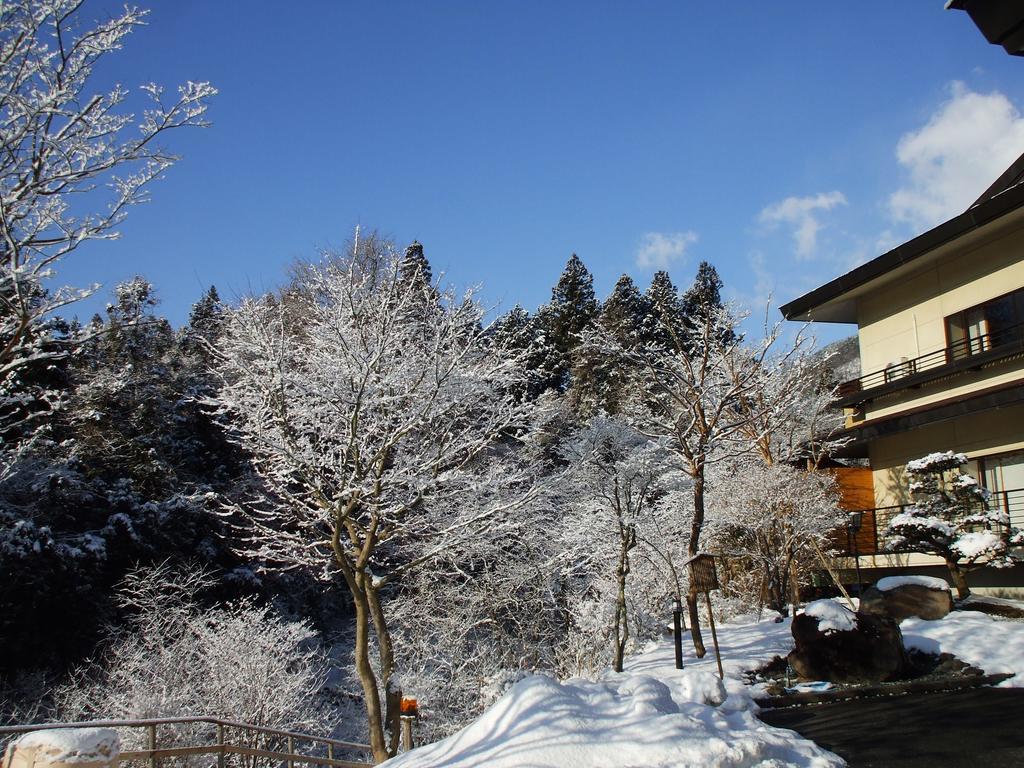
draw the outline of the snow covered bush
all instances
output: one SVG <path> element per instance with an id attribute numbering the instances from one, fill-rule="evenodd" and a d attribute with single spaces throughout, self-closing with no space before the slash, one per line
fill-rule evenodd
<path id="1" fill-rule="evenodd" d="M 321 730 L 328 724 L 317 702 L 325 671 L 322 655 L 311 639 L 312 630 L 306 623 L 285 621 L 267 607 L 243 602 L 202 609 L 198 598 L 212 583 L 203 571 L 176 570 L 166 564 L 131 571 L 118 590 L 119 604 L 130 615 L 126 623 L 114 629 L 94 662 L 78 671 L 70 682 L 60 687 L 55 694 L 58 717 L 65 719 L 133 719 L 206 715 L 272 728 Z M 208 726 L 176 726 L 165 735 L 178 738 L 209 736 Z"/>
<path id="2" fill-rule="evenodd" d="M 820 555 L 829 550 L 832 536 L 845 520 L 845 513 L 839 509 L 834 479 L 826 474 L 798 469 L 783 463 L 765 464 L 760 455 L 750 455 L 742 460 L 721 466 L 716 471 L 709 526 L 709 540 L 724 559 L 750 574 L 756 574 L 756 580 L 739 579 L 755 589 L 750 607 L 766 606 L 783 613 L 801 583 L 805 583 L 811 571 L 820 568 Z"/>
<path id="3" fill-rule="evenodd" d="M 961 599 L 971 594 L 965 576 L 971 571 L 984 566 L 1007 567 L 1015 562 L 1009 547 L 1024 544 L 1024 533 L 1010 526 L 1008 515 L 1004 510 L 988 507 L 988 491 L 980 486 L 975 479 L 961 470 L 968 458 L 963 454 L 946 451 L 933 453 L 907 463 L 906 470 L 910 480 L 909 488 L 914 503 L 890 520 L 886 533 L 891 551 L 933 554 L 944 559 Z"/>

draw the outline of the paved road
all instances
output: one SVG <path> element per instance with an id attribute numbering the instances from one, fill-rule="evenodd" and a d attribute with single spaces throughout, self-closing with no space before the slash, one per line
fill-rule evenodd
<path id="1" fill-rule="evenodd" d="M 762 711 L 761 719 L 771 725 L 794 730 L 844 758 L 852 768 L 996 768 L 1024 766 L 1024 689 L 979 688 L 961 691 L 904 695 Z"/>

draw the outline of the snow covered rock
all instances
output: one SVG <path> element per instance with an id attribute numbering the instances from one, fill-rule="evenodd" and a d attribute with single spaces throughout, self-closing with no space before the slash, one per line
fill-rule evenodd
<path id="1" fill-rule="evenodd" d="M 724 703 L 729 695 L 722 680 L 712 673 L 697 671 L 686 671 L 680 678 L 677 700 L 685 702 L 693 702 L 717 707 Z"/>
<path id="2" fill-rule="evenodd" d="M 791 626 L 796 648 L 788 654 L 788 661 L 802 680 L 842 683 L 874 682 L 897 679 L 906 671 L 907 657 L 898 623 L 890 617 L 861 613 L 857 615 L 832 600 L 814 601 L 794 619 Z"/>
<path id="3" fill-rule="evenodd" d="M 4 759 L 3 768 L 29 768 L 47 766 L 54 768 L 65 766 L 72 768 L 108 768 L 117 762 L 120 751 L 120 741 L 116 730 L 103 728 L 75 728 L 71 729 L 51 729 L 35 731 L 25 734 L 8 746 Z"/>
<path id="4" fill-rule="evenodd" d="M 952 610 L 953 602 L 949 585 L 942 579 L 924 576 L 886 577 L 878 581 L 876 585 L 865 590 L 861 597 L 859 611 L 863 614 L 870 614 L 891 617 L 899 622 L 911 617 L 932 620 L 942 619 Z"/>

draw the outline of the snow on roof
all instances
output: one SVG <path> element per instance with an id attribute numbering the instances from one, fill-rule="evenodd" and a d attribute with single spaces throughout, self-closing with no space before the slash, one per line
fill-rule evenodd
<path id="1" fill-rule="evenodd" d="M 838 631 L 848 631 L 854 629 L 857 625 L 856 614 L 836 602 L 829 599 L 810 602 L 801 613 L 817 618 L 819 630 L 826 634 Z"/>
<path id="2" fill-rule="evenodd" d="M 912 576 L 885 577 L 879 580 L 875 585 L 877 589 L 884 592 L 906 585 L 916 585 L 938 590 L 950 591 L 950 587 L 944 579 L 926 576 L 910 575 Z"/>

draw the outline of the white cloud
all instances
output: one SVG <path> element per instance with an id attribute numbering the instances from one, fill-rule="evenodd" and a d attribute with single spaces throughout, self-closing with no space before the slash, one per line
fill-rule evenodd
<path id="1" fill-rule="evenodd" d="M 919 130 L 905 133 L 898 142 L 895 156 L 908 174 L 905 184 L 888 198 L 889 213 L 895 221 L 926 229 L 964 211 L 1024 150 L 1024 117 L 1005 95 L 997 91 L 987 94 L 972 91 L 959 81 L 950 85 L 951 95 Z"/>
<path id="2" fill-rule="evenodd" d="M 766 207 L 760 212 L 759 219 L 762 224 L 775 225 L 785 223 L 793 225 L 793 234 L 796 244 L 796 256 L 801 259 L 812 258 L 817 247 L 817 235 L 823 226 L 814 212 L 827 211 L 839 205 L 847 205 L 847 200 L 841 191 L 833 191 L 805 197 L 790 197 Z"/>
<path id="3" fill-rule="evenodd" d="M 678 261 L 684 257 L 687 247 L 696 242 L 698 238 L 696 233 L 692 231 L 671 233 L 652 232 L 644 234 L 638 247 L 635 256 L 636 265 L 642 269 L 667 269 L 671 263 Z"/>

